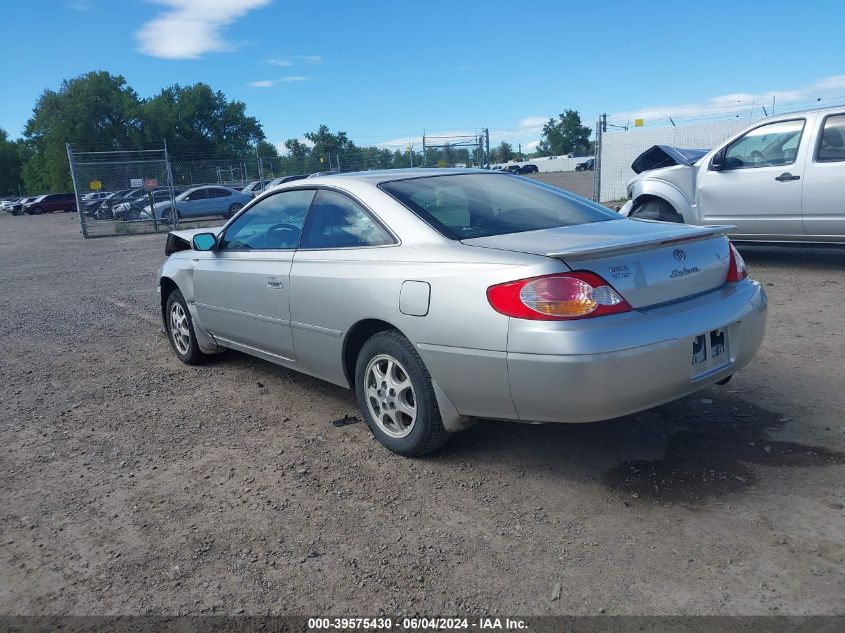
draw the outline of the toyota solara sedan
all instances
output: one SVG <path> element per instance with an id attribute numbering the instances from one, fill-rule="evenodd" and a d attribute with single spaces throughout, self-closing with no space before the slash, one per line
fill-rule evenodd
<path id="1" fill-rule="evenodd" d="M 286 183 L 254 199 L 222 227 L 169 233 L 160 279 L 162 313 L 171 346 L 182 361 L 193 365 L 224 349 L 234 349 L 354 389 L 364 418 L 375 437 L 390 450 L 413 457 L 433 450 L 478 418 L 533 422 L 581 423 L 615 418 L 680 398 L 714 383 L 724 383 L 752 360 L 764 336 L 768 300 L 761 286 L 748 278 L 744 262 L 724 234 L 732 227 L 701 227 L 626 218 L 570 193 L 517 176 L 483 171 L 421 169 L 334 175 Z"/>

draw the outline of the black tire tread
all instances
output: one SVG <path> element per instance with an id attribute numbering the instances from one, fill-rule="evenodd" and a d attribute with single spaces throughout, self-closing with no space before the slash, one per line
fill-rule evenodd
<path id="1" fill-rule="evenodd" d="M 400 453 L 406 456 L 413 457 L 421 456 L 432 452 L 443 446 L 447 442 L 451 435 L 444 427 L 428 370 L 415 347 L 406 337 L 396 330 L 386 330 L 373 335 L 362 348 L 362 353 L 370 342 L 380 338 L 392 340 L 403 348 L 417 365 L 423 374 L 425 386 L 430 407 L 430 423 L 426 429 L 426 435 L 423 441 L 411 451 Z M 362 411 L 367 418 L 367 412 Z"/>
<path id="2" fill-rule="evenodd" d="M 169 344 L 178 358 L 184 363 L 190 365 L 198 365 L 207 361 L 210 356 L 201 351 L 198 345 L 192 318 L 186 302 L 180 290 L 174 289 L 168 296 L 165 306 L 165 327 Z M 178 351 L 173 342 L 170 330 L 170 320 L 169 315 L 171 303 L 175 301 L 180 302 L 187 316 L 189 327 L 191 331 L 191 343 L 189 353 L 183 357 Z"/>
<path id="3" fill-rule="evenodd" d="M 662 200 L 654 199 L 650 199 L 636 206 L 631 212 L 629 217 L 643 219 L 655 220 L 669 222 L 683 223 L 683 218 L 669 203 Z"/>

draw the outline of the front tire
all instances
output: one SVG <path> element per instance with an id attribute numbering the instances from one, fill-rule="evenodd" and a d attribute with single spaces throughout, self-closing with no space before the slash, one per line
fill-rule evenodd
<path id="1" fill-rule="evenodd" d="M 428 371 L 417 351 L 407 338 L 396 331 L 386 331 L 373 335 L 363 346 L 356 361 L 355 389 L 360 408 L 371 431 L 378 441 L 395 453 L 409 457 L 422 455 L 436 450 L 448 440 L 450 434 L 444 428 Z"/>
<path id="2" fill-rule="evenodd" d="M 183 362 L 190 365 L 200 364 L 209 357 L 199 349 L 190 313 L 187 305 L 182 294 L 179 290 L 173 290 L 168 297 L 165 309 L 165 320 L 168 337 L 171 346 L 179 359 Z"/>
<path id="3" fill-rule="evenodd" d="M 653 220 L 668 222 L 683 223 L 683 218 L 668 202 L 658 199 L 650 199 L 639 205 L 635 206 L 629 215 L 630 218 Z"/>

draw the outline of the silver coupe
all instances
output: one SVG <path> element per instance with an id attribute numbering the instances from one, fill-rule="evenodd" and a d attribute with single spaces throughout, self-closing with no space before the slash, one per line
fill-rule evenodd
<path id="1" fill-rule="evenodd" d="M 474 170 L 418 169 L 333 175 L 286 183 L 261 194 L 221 227 L 170 232 L 159 280 L 163 321 L 173 350 L 184 363 L 195 364 L 224 349 L 238 350 L 355 390 L 361 411 L 374 436 L 391 451 L 410 456 L 430 452 L 478 418 L 533 422 L 585 423 L 622 416 L 680 398 L 714 383 L 722 384 L 752 360 L 765 334 L 767 297 L 760 285 L 748 278 L 744 262 L 725 235 L 731 226 L 694 227 L 682 224 L 629 219 L 565 191 L 518 176 Z"/>

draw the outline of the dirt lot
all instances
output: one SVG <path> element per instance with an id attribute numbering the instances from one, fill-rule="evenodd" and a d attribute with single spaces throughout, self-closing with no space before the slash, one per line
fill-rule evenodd
<path id="1" fill-rule="evenodd" d="M 570 191 L 578 195 L 591 199 L 593 191 L 593 176 L 594 172 L 590 171 L 578 172 L 570 171 L 568 172 L 549 172 L 527 175 L 527 177 L 541 181 Z"/>
<path id="2" fill-rule="evenodd" d="M 362 423 L 335 429 L 329 421 L 357 411 L 352 393 L 239 354 L 228 354 L 199 369 L 178 363 L 161 332 L 154 275 L 163 255 L 164 236 L 132 236 L 83 241 L 74 215 L 0 217 L 0 445 L 0 614 L 269 613 L 310 614 L 444 614 L 492 612 L 530 614 L 829 614 L 845 612 L 845 376 L 845 251 L 744 248 L 753 276 L 765 283 L 771 302 L 769 333 L 757 361 L 729 384 L 635 416 L 600 424 L 531 426 L 483 421 L 427 459 L 402 459 L 379 447 Z"/>

